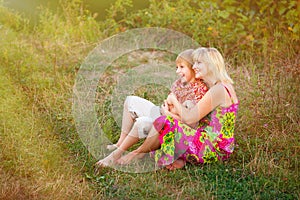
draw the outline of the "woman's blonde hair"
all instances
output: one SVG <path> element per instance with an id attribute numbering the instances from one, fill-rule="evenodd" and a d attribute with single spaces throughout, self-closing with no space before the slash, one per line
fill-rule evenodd
<path id="1" fill-rule="evenodd" d="M 228 82 L 232 84 L 233 84 L 233 81 L 227 73 L 225 63 L 223 57 L 219 51 L 215 48 L 210 48 L 200 47 L 193 52 L 193 62 L 201 62 L 207 65 L 209 74 L 214 76 L 218 81 Z"/>

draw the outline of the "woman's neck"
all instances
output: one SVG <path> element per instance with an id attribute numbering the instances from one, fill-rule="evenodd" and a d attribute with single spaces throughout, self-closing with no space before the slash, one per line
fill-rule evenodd
<path id="1" fill-rule="evenodd" d="M 219 80 L 215 79 L 216 78 L 209 76 L 211 77 L 205 77 L 204 80 L 205 84 L 206 83 L 209 88 L 213 87 L 215 85 L 219 82 L 221 82 Z"/>

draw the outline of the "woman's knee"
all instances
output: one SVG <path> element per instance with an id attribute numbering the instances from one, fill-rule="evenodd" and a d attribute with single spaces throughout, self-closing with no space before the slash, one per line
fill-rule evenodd
<path id="1" fill-rule="evenodd" d="M 160 132 L 165 126 L 167 121 L 166 118 L 166 116 L 161 116 L 157 118 L 153 123 L 153 125 L 156 130 L 156 131 Z"/>

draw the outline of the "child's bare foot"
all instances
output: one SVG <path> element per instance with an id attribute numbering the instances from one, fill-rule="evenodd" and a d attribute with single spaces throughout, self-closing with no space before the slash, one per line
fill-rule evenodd
<path id="1" fill-rule="evenodd" d="M 95 165 L 99 167 L 108 167 L 113 165 L 117 163 L 115 162 L 121 157 L 119 156 L 117 157 L 112 154 L 114 153 L 112 153 L 103 159 L 98 161 Z"/>
<path id="2" fill-rule="evenodd" d="M 166 166 L 167 169 L 169 170 L 173 170 L 180 169 L 184 167 L 186 163 L 183 159 L 178 159 L 176 160 L 172 163 Z"/>
<path id="3" fill-rule="evenodd" d="M 110 144 L 112 145 L 107 145 L 107 149 L 110 151 L 112 151 L 118 148 L 118 145 L 116 144 Z"/>
<path id="4" fill-rule="evenodd" d="M 143 153 L 138 153 L 134 151 L 130 152 L 126 155 L 121 157 L 121 158 L 117 160 L 117 163 L 123 165 L 129 164 L 132 160 L 137 159 L 143 158 L 145 154 Z"/>
<path id="5" fill-rule="evenodd" d="M 98 161 L 95 165 L 98 167 L 108 167 L 112 165 L 113 161 L 111 160 L 109 160 L 106 158 L 103 159 Z"/>

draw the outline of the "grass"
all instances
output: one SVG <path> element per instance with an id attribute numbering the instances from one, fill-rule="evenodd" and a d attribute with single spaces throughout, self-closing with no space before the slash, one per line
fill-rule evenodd
<path id="1" fill-rule="evenodd" d="M 1 140 L 0 144 L 1 148 L 1 165 L 0 169 L 1 175 L 1 182 L 0 199 L 48 199 L 49 195 L 54 199 L 65 199 L 69 198 L 76 199 L 80 196 L 83 197 L 92 197 L 93 192 L 89 189 L 88 185 L 79 174 L 79 169 L 74 164 L 65 146 L 54 133 L 52 129 L 37 110 L 35 106 L 17 85 L 12 81 L 10 76 L 1 68 L 1 74 L 0 78 L 1 82 L 1 112 L 0 116 L 1 122 Z"/>
<path id="2" fill-rule="evenodd" d="M 64 6 L 64 13 L 57 14 L 45 9 L 41 12 L 40 23 L 32 28 L 26 18 L 0 6 L 0 115 L 1 133 L 0 199 L 172 199 L 300 199 L 299 160 L 300 151 L 299 147 L 300 99 L 299 38 L 289 30 L 281 29 L 285 25 L 286 15 L 281 23 L 272 18 L 274 25 L 263 30 L 259 21 L 255 21 L 255 26 L 249 26 L 250 35 L 246 41 L 244 35 L 240 35 L 239 27 L 233 31 L 227 29 L 221 22 L 231 27 L 230 22 L 217 18 L 219 22 L 209 21 L 216 24 L 213 28 L 222 26 L 224 33 L 212 33 L 204 27 L 209 23 L 203 14 L 203 20 L 197 20 L 199 9 L 195 11 L 189 7 L 189 15 L 172 23 L 172 28 L 167 23 L 173 15 L 178 16 L 177 11 L 184 10 L 183 4 L 178 3 L 178 8 L 172 8 L 172 4 L 152 2 L 147 14 L 143 15 L 144 10 L 134 14 L 124 14 L 124 19 L 119 22 L 112 18 L 97 23 L 90 13 L 72 1 Z M 230 73 L 235 82 L 236 90 L 241 103 L 236 131 L 237 147 L 230 160 L 225 162 L 198 166 L 187 165 L 184 169 L 173 172 L 163 170 L 137 174 L 120 172 L 109 168 L 95 173 L 94 168 L 95 159 L 82 143 L 77 133 L 72 115 L 72 90 L 77 71 L 86 56 L 101 40 L 121 31 L 132 28 L 158 25 L 180 31 L 180 27 L 188 27 L 191 18 L 202 23 L 194 33 L 187 28 L 182 31 L 203 43 L 212 45 L 224 50 L 224 56 L 231 66 Z M 119 77 L 127 73 L 137 65 L 148 63 L 149 57 L 154 54 L 164 64 L 170 64 L 175 57 L 156 51 L 142 51 L 127 55 L 119 59 L 108 68 L 98 86 L 96 99 L 98 119 L 108 137 L 113 141 L 117 139 L 120 129 L 110 111 L 111 103 L 110 97 Z M 164 99 L 165 89 L 157 85 L 144 86 L 133 92 L 158 104 Z M 214 20 L 214 11 L 211 7 L 209 16 Z M 236 8 L 229 5 L 221 4 L 228 7 L 228 11 Z M 115 7 L 123 10 L 122 4 Z M 152 19 L 147 19 L 148 14 L 152 14 Z M 158 10 L 164 9 L 163 16 Z M 238 17 L 236 23 L 242 23 Z M 195 32 L 203 34 L 195 36 Z M 297 27 L 294 23 L 294 32 Z"/>

